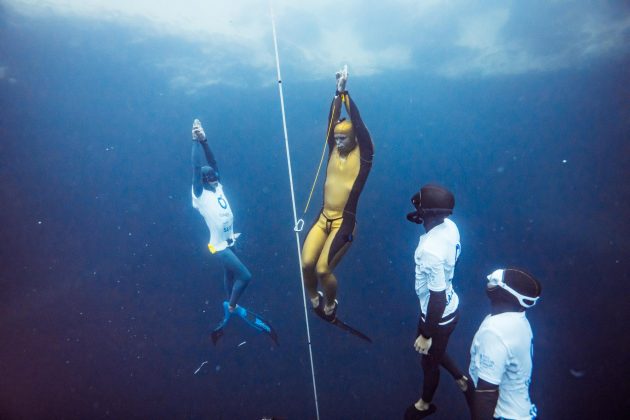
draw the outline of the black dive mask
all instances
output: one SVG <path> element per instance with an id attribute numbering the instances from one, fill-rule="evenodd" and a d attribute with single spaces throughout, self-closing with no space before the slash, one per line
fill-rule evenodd
<path id="1" fill-rule="evenodd" d="M 418 224 L 422 224 L 424 220 L 424 216 L 425 212 L 421 207 L 420 192 L 418 192 L 413 196 L 411 197 L 411 201 L 412 205 L 416 208 L 416 211 L 408 213 L 406 217 L 408 221 Z"/>
<path id="2" fill-rule="evenodd" d="M 208 185 L 210 184 L 218 181 L 218 174 L 216 170 L 212 167 L 210 166 L 204 166 L 201 168 L 202 182 L 203 183 Z"/>

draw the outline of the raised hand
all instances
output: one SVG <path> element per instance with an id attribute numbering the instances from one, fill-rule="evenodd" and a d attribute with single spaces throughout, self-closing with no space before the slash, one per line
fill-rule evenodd
<path id="1" fill-rule="evenodd" d="M 344 92 L 345 90 L 346 83 L 348 78 L 348 69 L 347 65 L 344 65 L 343 69 L 340 70 L 336 72 L 337 91 L 340 92 Z"/>
<path id="2" fill-rule="evenodd" d="M 193 123 L 192 130 L 192 140 L 195 141 L 199 141 L 203 142 L 206 141 L 206 136 L 203 128 L 199 119 L 195 119 Z"/>

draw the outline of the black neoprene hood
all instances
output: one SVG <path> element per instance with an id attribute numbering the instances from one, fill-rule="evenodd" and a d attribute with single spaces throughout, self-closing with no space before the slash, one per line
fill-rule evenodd
<path id="1" fill-rule="evenodd" d="M 504 280 L 507 285 L 523 295 L 535 298 L 540 296 L 542 289 L 540 282 L 531 274 L 523 270 L 515 268 L 506 268 L 504 274 Z"/>
<path id="2" fill-rule="evenodd" d="M 442 186 L 435 184 L 426 184 L 421 189 L 421 207 L 424 209 L 453 209 L 455 204 L 454 194 Z"/>

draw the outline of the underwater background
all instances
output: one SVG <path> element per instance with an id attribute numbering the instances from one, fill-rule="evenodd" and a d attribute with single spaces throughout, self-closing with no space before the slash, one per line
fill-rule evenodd
<path id="1" fill-rule="evenodd" d="M 266 1 L 251 9 L 266 22 L 264 63 L 248 66 L 197 42 L 119 22 L 45 10 L 28 14 L 11 0 L 0 5 L 0 418 L 166 418 L 259 419 L 265 416 L 293 419 L 316 418 L 270 24 Z M 490 306 L 484 293 L 485 276 L 496 268 L 515 264 L 538 276 L 544 288 L 538 305 L 526 313 L 534 330 L 534 366 L 530 394 L 542 419 L 614 418 L 629 411 L 628 315 L 630 178 L 629 9 L 620 2 L 585 2 L 607 10 L 621 25 L 622 46 L 600 55 L 548 69 L 490 74 L 479 71 L 456 76 L 420 71 L 425 61 L 440 60 L 441 51 L 396 69 L 363 70 L 351 60 L 320 63 L 316 76 L 304 69 L 308 63 L 291 62 L 290 50 L 303 39 L 282 36 L 299 25 L 280 14 L 277 24 L 289 138 L 298 211 L 304 208 L 322 151 L 335 71 L 347 62 L 350 73 L 348 86 L 375 143 L 374 165 L 359 202 L 355 242 L 338 267 L 340 318 L 371 336 L 369 345 L 309 315 L 321 419 L 397 419 L 419 396 L 422 378 L 419 358 L 413 349 L 418 311 L 414 285 L 414 251 L 422 228 L 406 221 L 410 198 L 424 182 L 436 181 L 455 191 L 456 205 L 452 218 L 460 228 L 462 251 L 453 282 L 460 299 L 461 318 L 447 348 L 463 370 L 467 370 L 470 342 Z M 279 347 L 235 318 L 228 324 L 225 337 L 213 347 L 208 331 L 222 318 L 222 265 L 207 252 L 207 227 L 191 203 L 190 129 L 194 117 L 202 121 L 221 172 L 224 189 L 234 212 L 238 254 L 254 277 L 239 303 L 268 319 L 279 333 Z M 445 372 L 435 397 L 436 419 L 467 419 L 466 401 Z M 202 77 L 197 64 L 207 59 L 207 67 L 225 65 L 220 78 L 193 86 L 190 82 Z M 309 227 L 321 204 L 321 177 L 305 221 Z M 363 23 L 376 33 L 378 20 Z"/>

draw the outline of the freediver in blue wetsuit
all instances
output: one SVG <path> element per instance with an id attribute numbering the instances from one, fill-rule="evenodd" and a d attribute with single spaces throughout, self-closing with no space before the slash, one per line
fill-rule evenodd
<path id="1" fill-rule="evenodd" d="M 192 164 L 193 168 L 192 191 L 192 204 L 204 218 L 210 232 L 210 238 L 208 248 L 213 257 L 221 259 L 224 269 L 224 285 L 228 300 L 223 302 L 224 318 L 213 331 L 211 336 L 214 344 L 223 334 L 224 328 L 232 315 L 236 314 L 254 328 L 268 334 L 277 345 L 277 335 L 269 323 L 259 316 L 238 305 L 237 302 L 251 280 L 251 273 L 240 260 L 232 249 L 239 234 L 235 234 L 233 230 L 233 215 L 221 183 L 217 164 L 214 156 L 208 144 L 204 130 L 199 120 L 195 118 L 192 129 Z"/>

